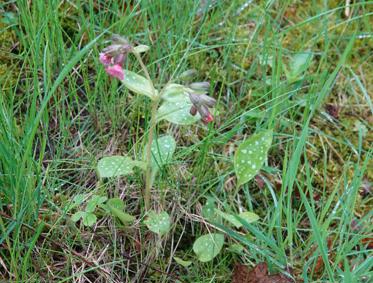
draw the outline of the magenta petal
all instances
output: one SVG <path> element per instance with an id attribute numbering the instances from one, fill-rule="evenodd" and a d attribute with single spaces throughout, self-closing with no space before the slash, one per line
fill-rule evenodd
<path id="1" fill-rule="evenodd" d="M 106 54 L 104 53 L 100 53 L 99 58 L 100 62 L 104 65 L 107 66 L 111 64 L 111 60 L 112 58 Z"/>
<path id="2" fill-rule="evenodd" d="M 111 66 L 107 66 L 105 69 L 107 73 L 111 76 L 120 79 L 118 80 L 123 80 L 124 78 L 124 73 L 123 69 L 121 65 L 116 64 L 116 65 Z"/>

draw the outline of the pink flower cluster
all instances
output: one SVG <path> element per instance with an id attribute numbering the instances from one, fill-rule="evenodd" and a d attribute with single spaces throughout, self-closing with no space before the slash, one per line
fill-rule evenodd
<path id="1" fill-rule="evenodd" d="M 99 58 L 101 63 L 105 66 L 105 70 L 107 74 L 120 80 L 124 80 L 124 71 L 122 66 L 124 62 L 125 58 L 125 54 L 120 54 L 114 57 L 111 56 L 107 53 L 100 53 L 100 57 Z"/>

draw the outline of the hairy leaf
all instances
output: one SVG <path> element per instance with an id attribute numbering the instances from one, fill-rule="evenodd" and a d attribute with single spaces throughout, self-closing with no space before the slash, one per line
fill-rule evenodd
<path id="1" fill-rule="evenodd" d="M 235 172 L 237 176 L 238 180 L 238 185 L 242 185 L 252 179 L 258 172 L 261 168 L 264 162 L 267 158 L 268 151 L 271 145 L 272 141 L 272 130 L 267 130 L 256 134 L 255 134 L 248 139 L 241 143 L 235 153 L 234 162 Z"/>
<path id="2" fill-rule="evenodd" d="M 145 223 L 149 229 L 150 230 L 155 233 L 156 233 L 161 236 L 165 234 L 169 231 L 171 223 L 170 218 L 167 212 L 162 212 L 158 214 L 153 211 L 150 211 L 145 222 Z"/>
<path id="3" fill-rule="evenodd" d="M 99 160 L 97 167 L 99 175 L 102 178 L 107 177 L 111 177 L 124 176 L 132 173 L 132 170 L 134 165 L 132 159 L 129 158 L 124 156 L 111 156 L 109 157 L 105 157 Z"/>
<path id="4" fill-rule="evenodd" d="M 218 255 L 222 248 L 224 243 L 224 235 L 222 234 L 217 233 L 214 233 L 210 234 L 204 235 L 200 237 L 195 241 L 193 246 L 193 250 L 197 256 L 198 260 L 202 262 L 206 262 L 210 261 L 215 257 Z"/>

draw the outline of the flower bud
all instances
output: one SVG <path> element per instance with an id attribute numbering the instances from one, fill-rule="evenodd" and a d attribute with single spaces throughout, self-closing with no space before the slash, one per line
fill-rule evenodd
<path id="1" fill-rule="evenodd" d="M 216 102 L 217 101 L 213 98 L 204 94 L 202 94 L 201 96 L 200 94 L 200 99 L 201 103 L 205 105 L 209 108 L 211 108 L 215 106 Z"/>
<path id="2" fill-rule="evenodd" d="M 209 108 L 213 108 L 216 103 L 215 99 L 204 94 L 201 94 L 189 93 L 189 97 L 192 104 L 193 104 L 190 110 L 190 114 L 194 116 L 197 112 L 199 113 L 201 117 L 203 122 L 206 124 L 212 121 L 213 121 L 213 117 L 209 111 Z"/>
<path id="3" fill-rule="evenodd" d="M 195 116 L 197 113 L 197 108 L 193 105 L 190 110 L 190 114 L 193 116 Z"/>
<path id="4" fill-rule="evenodd" d="M 210 87 L 210 83 L 208 82 L 194 82 L 196 83 L 192 83 L 188 86 L 192 89 L 198 91 L 208 91 Z"/>
<path id="5" fill-rule="evenodd" d="M 197 73 L 198 72 L 194 69 L 191 69 L 187 70 L 180 74 L 178 78 L 181 79 L 188 79 L 194 77 Z"/>

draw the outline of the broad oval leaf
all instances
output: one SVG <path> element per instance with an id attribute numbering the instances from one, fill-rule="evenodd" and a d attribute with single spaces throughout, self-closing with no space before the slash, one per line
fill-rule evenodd
<path id="1" fill-rule="evenodd" d="M 134 165 L 132 159 L 129 158 L 124 156 L 112 156 L 108 157 L 105 157 L 99 160 L 97 167 L 98 173 L 100 177 L 101 178 L 110 177 L 114 177 L 127 175 L 132 173 L 132 170 Z"/>
<path id="2" fill-rule="evenodd" d="M 208 220 L 213 221 L 215 220 L 215 202 L 214 198 L 208 196 L 205 204 L 202 208 L 202 216 Z"/>
<path id="3" fill-rule="evenodd" d="M 149 229 L 150 230 L 155 233 L 161 236 L 165 234 L 169 231 L 171 223 L 170 218 L 167 212 L 162 212 L 158 214 L 153 211 L 150 211 L 147 218 L 144 222 Z"/>
<path id="4" fill-rule="evenodd" d="M 218 255 L 222 248 L 224 243 L 224 235 L 222 234 L 217 233 L 213 233 L 211 234 L 203 235 L 196 240 L 193 245 L 193 250 L 197 256 L 198 260 L 202 262 L 207 262 L 211 260 Z"/>
<path id="5" fill-rule="evenodd" d="M 145 45 L 139 45 L 133 48 L 135 52 L 139 53 L 143 53 L 148 51 L 150 48 L 149 46 Z"/>
<path id="6" fill-rule="evenodd" d="M 157 94 L 157 93 L 153 94 L 153 89 L 150 82 L 145 78 L 133 72 L 128 70 L 124 70 L 124 78 L 122 82 L 127 88 L 136 93 L 139 94 L 145 95 L 152 99 L 154 99 Z"/>
<path id="7" fill-rule="evenodd" d="M 108 200 L 106 204 L 111 206 L 112 207 L 123 210 L 125 207 L 123 200 L 119 198 L 112 198 Z"/>
<path id="8" fill-rule="evenodd" d="M 190 109 L 192 106 L 187 91 L 186 93 L 187 88 L 181 85 L 175 84 L 171 84 L 163 90 L 162 96 L 163 102 L 158 109 L 157 113 L 157 117 L 158 121 L 165 120 L 175 124 L 182 125 L 189 125 L 194 123 L 201 119 L 198 113 L 194 116 L 190 114 Z"/>
<path id="9" fill-rule="evenodd" d="M 243 212 L 238 215 L 238 217 L 247 222 L 248 223 L 252 223 L 257 221 L 258 219 L 259 221 L 259 216 L 256 214 L 252 212 L 246 211 L 248 212 Z M 240 222 L 241 226 L 243 225 Z"/>
<path id="10" fill-rule="evenodd" d="M 235 172 L 237 176 L 238 180 L 238 185 L 242 185 L 250 180 L 258 173 L 267 157 L 268 151 L 271 145 L 272 141 L 272 130 L 267 130 L 256 134 L 255 134 L 248 139 L 241 143 L 236 151 L 234 158 L 234 164 Z"/>
<path id="11" fill-rule="evenodd" d="M 176 143 L 174 139 L 171 135 L 164 135 L 155 140 L 153 140 L 151 148 L 152 157 L 151 162 L 152 162 L 152 166 L 156 168 L 160 168 L 164 165 L 170 162 L 174 152 L 176 148 Z M 146 151 L 144 151 L 144 155 L 146 155 Z M 144 159 L 146 159 L 146 156 L 144 156 Z"/>

